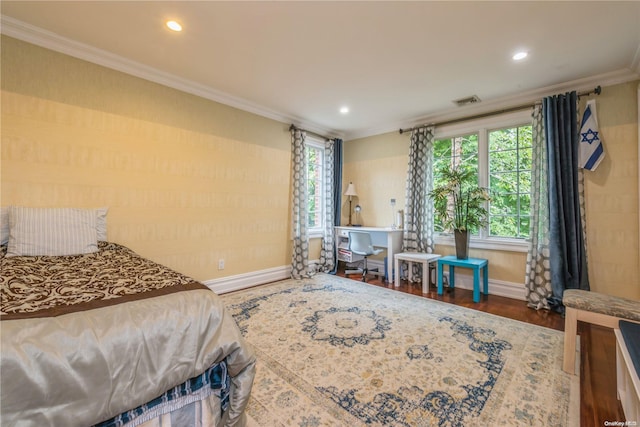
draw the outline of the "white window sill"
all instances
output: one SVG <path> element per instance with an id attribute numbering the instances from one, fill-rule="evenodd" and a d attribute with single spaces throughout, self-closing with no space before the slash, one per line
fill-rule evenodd
<path id="1" fill-rule="evenodd" d="M 308 237 L 311 238 L 322 238 L 324 237 L 324 233 L 321 231 L 308 231 Z"/>
<path id="2" fill-rule="evenodd" d="M 472 236 L 470 240 L 470 249 L 482 249 L 517 252 L 528 252 L 529 243 L 528 240 L 520 239 L 513 239 L 493 237 L 484 239 Z M 455 246 L 455 243 L 453 235 L 436 235 L 435 240 L 435 245 Z"/>

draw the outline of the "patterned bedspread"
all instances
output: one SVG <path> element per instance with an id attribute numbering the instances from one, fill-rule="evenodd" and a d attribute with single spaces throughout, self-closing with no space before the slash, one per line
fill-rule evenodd
<path id="1" fill-rule="evenodd" d="M 99 252 L 85 255 L 57 257 L 5 257 L 4 247 L 0 252 L 1 342 L 0 425 L 41 426 L 87 426 L 99 423 L 146 404 L 177 386 L 183 385 L 224 360 L 231 381 L 226 426 L 244 425 L 244 414 L 255 374 L 255 354 L 245 343 L 235 322 L 219 297 L 205 286 L 168 268 L 143 258 L 121 245 L 101 242 Z"/>
<path id="2" fill-rule="evenodd" d="M 113 243 L 99 242 L 99 251 L 88 255 L 65 256 L 5 257 L 6 245 L 0 249 L 0 260 L 2 271 L 0 278 L 0 319 L 4 320 L 35 317 L 47 317 L 116 304 L 127 301 L 194 289 L 207 289 L 205 286 L 182 274 L 140 256 L 126 247 Z"/>

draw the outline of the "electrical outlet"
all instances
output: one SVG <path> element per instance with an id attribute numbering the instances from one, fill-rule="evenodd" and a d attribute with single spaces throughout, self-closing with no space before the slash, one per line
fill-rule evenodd
<path id="1" fill-rule="evenodd" d="M 218 264 L 218 270 L 224 270 L 225 266 L 225 260 L 223 259 L 219 259 Z"/>

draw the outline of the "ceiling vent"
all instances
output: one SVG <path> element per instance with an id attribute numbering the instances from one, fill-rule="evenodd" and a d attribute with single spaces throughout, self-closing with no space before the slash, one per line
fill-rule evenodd
<path id="1" fill-rule="evenodd" d="M 453 101 L 453 103 L 460 107 L 471 104 L 479 103 L 481 101 L 479 97 L 477 95 L 473 95 L 468 97 L 456 100 Z"/>

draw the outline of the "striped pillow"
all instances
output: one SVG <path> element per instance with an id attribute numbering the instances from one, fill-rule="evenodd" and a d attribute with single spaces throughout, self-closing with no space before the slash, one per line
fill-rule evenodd
<path id="1" fill-rule="evenodd" d="M 6 256 L 38 256 L 42 255 L 53 256 L 86 254 L 98 251 L 97 218 L 96 211 L 92 209 L 62 208 L 32 208 L 11 206 L 9 210 L 9 240 Z"/>
<path id="2" fill-rule="evenodd" d="M 8 243 L 9 227 L 9 222 L 8 218 L 9 214 L 9 207 L 0 207 L 0 245 L 4 245 Z"/>
<path id="3" fill-rule="evenodd" d="M 100 208 L 94 210 L 96 215 L 96 223 L 97 237 L 98 241 L 107 241 L 107 216 L 108 208 L 104 207 Z"/>

